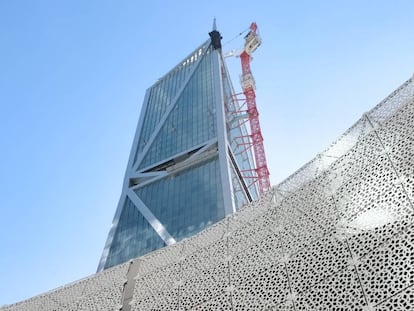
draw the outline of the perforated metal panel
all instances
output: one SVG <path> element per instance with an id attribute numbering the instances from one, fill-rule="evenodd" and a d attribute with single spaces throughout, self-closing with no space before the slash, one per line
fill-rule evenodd
<path id="1" fill-rule="evenodd" d="M 366 311 L 409 310 L 414 309 L 414 134 L 414 83 L 410 80 L 365 115 L 333 145 L 281 184 L 275 187 L 264 197 L 231 216 L 190 238 L 135 260 L 138 267 L 134 275 L 128 274 L 128 263 L 21 303 L 1 308 L 2 311 L 33 310 L 121 310 L 185 310 L 362 310 Z M 133 298 L 127 301 L 123 295 L 126 278 L 134 285 Z"/>

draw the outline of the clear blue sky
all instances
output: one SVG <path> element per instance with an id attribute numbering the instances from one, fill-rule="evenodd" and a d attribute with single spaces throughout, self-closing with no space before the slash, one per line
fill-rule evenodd
<path id="1" fill-rule="evenodd" d="M 362 115 L 412 75 L 414 71 L 414 52 L 413 1 L 177 1 L 16 1 L 0 1 L 0 206 L 1 210 L 0 243 L 0 305 L 25 299 L 94 273 L 110 227 L 120 193 L 124 173 L 145 90 L 208 37 L 214 15 L 225 43 L 248 27 L 251 21 L 258 22 L 263 43 L 254 56 L 252 67 L 257 86 L 257 98 L 272 184 L 278 183 L 323 150 Z M 235 86 L 238 90 L 239 59 L 232 59 L 229 63 Z M 240 37 L 223 46 L 225 51 L 241 47 L 243 41 Z"/>

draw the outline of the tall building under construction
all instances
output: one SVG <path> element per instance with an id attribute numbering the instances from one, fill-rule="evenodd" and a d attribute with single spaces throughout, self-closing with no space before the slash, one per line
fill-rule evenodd
<path id="1" fill-rule="evenodd" d="M 229 310 L 277 310 L 290 311 L 317 310 L 408 311 L 414 308 L 414 76 L 410 78 L 376 106 L 367 112 L 327 148 L 285 180 L 266 191 L 268 174 L 257 125 L 257 112 L 252 102 L 254 95 L 248 57 L 243 53 L 255 45 L 246 44 L 241 56 L 243 91 L 247 108 L 245 112 L 235 97 L 220 50 L 220 34 L 213 31 L 210 38 L 147 91 L 129 161 L 119 205 L 97 273 L 24 301 L 0 307 L 0 311 L 24 311 L 113 310 L 121 311 L 162 310 Z M 246 43 L 255 36 L 248 32 Z M 243 126 L 250 120 L 250 131 Z"/>
<path id="2" fill-rule="evenodd" d="M 98 270 L 105 269 L 191 236 L 238 210 L 242 206 L 258 198 L 259 190 L 255 166 L 250 129 L 245 125 L 252 111 L 243 110 L 241 101 L 236 98 L 222 54 L 221 43 L 221 35 L 214 27 L 207 41 L 199 46 L 170 71 L 147 90 L 143 104 L 127 168 L 121 197 L 99 265 Z M 254 28 L 247 37 L 256 45 L 249 47 L 249 53 L 260 44 Z M 252 79 L 251 73 L 245 83 Z M 249 84 L 250 90 L 254 92 L 253 86 Z M 254 113 L 257 120 L 257 109 Z"/>

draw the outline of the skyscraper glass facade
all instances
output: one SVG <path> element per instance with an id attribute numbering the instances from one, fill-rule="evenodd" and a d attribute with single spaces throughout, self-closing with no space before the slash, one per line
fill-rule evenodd
<path id="1" fill-rule="evenodd" d="M 257 190 L 255 185 L 250 186 L 252 177 L 253 158 L 250 152 L 242 142 L 246 139 L 247 131 L 239 117 L 240 105 L 234 98 L 234 93 L 220 49 L 209 39 L 195 50 L 163 77 L 147 90 L 142 109 L 126 172 L 122 194 L 98 269 L 105 269 L 193 235 L 214 223 L 235 212 L 243 205 L 257 198 Z"/>

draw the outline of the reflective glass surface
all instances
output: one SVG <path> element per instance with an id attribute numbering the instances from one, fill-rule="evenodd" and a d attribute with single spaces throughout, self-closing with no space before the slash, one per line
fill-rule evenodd
<path id="1" fill-rule="evenodd" d="M 216 136 L 215 98 L 215 93 L 213 77 L 213 54 L 207 51 L 181 95 L 162 127 L 139 167 L 145 168 L 153 164 L 164 160 L 172 156 L 196 146 L 211 139 Z M 143 131 L 148 131 L 144 127 Z"/>
<path id="2" fill-rule="evenodd" d="M 219 167 L 219 162 L 216 157 L 215 159 L 193 167 L 157 181 L 136 190 L 137 194 L 144 203 L 152 212 L 159 221 L 164 225 L 166 229 L 177 241 L 195 234 L 209 225 L 216 222 L 224 217 L 224 209 Z"/>
<path id="3" fill-rule="evenodd" d="M 231 174 L 233 188 L 234 200 L 237 211 L 238 210 L 244 205 L 248 203 L 250 203 L 249 202 L 245 194 L 245 192 L 241 184 L 240 179 L 237 175 L 234 168 L 231 163 L 229 163 Z"/>
<path id="4" fill-rule="evenodd" d="M 137 139 L 137 150 L 132 150 L 135 161 L 141 161 L 127 169 L 127 174 L 153 174 L 161 170 L 166 176 L 148 183 L 129 183 L 131 188 L 169 234 L 177 241 L 193 235 L 225 217 L 225 199 L 234 202 L 237 211 L 252 198 L 257 198 L 256 187 L 248 188 L 250 197 L 245 194 L 246 186 L 251 183 L 252 179 L 241 180 L 247 175 L 253 176 L 254 172 L 249 170 L 253 165 L 252 154 L 243 143 L 243 137 L 248 135 L 245 125 L 235 117 L 240 109 L 239 104 L 233 100 L 234 93 L 225 67 L 220 71 L 217 52 L 207 45 L 195 50 L 184 62 L 177 66 L 150 88 Z M 115 222 L 116 230 L 111 244 L 106 249 L 108 256 L 104 261 L 107 268 L 165 246 L 164 242 L 129 199 L 127 199 L 120 214 L 119 220 Z M 193 154 L 199 162 L 195 164 L 179 156 L 196 150 L 217 137 L 217 111 L 223 103 L 226 110 L 227 135 L 232 153 L 227 154 L 228 166 L 221 169 L 230 169 L 231 173 L 228 180 L 221 180 L 220 162 L 216 149 L 204 150 Z M 234 198 L 228 198 L 231 194 L 222 192 L 230 181 Z M 217 141 L 218 148 L 226 148 L 223 142 Z M 220 80 L 222 85 L 224 92 L 218 87 Z"/>
<path id="5" fill-rule="evenodd" d="M 158 124 L 165 113 L 168 107 L 173 101 L 187 79 L 203 53 L 203 47 L 198 48 L 185 61 L 177 66 L 162 78 L 149 89 L 149 94 L 148 103 L 146 107 L 144 119 L 138 145 L 138 153 L 141 152 L 149 140 L 155 128 Z"/>
<path id="6" fill-rule="evenodd" d="M 105 269 L 124 262 L 128 260 L 145 254 L 156 249 L 163 247 L 165 244 L 156 232 L 138 210 L 131 201 L 127 198 L 124 205 L 119 221 L 117 229 L 112 242 L 105 266 Z"/>

